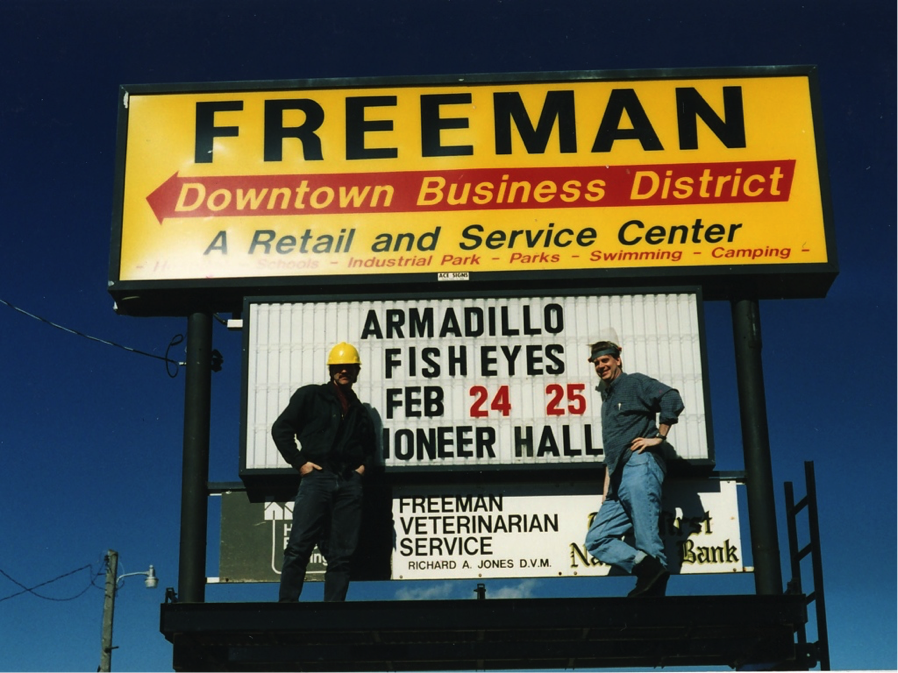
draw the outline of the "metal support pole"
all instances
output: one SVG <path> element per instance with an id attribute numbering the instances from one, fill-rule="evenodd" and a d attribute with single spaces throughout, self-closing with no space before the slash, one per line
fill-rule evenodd
<path id="1" fill-rule="evenodd" d="M 749 519 L 755 571 L 756 593 L 764 595 L 778 595 L 782 593 L 782 584 L 775 507 L 775 501 L 761 354 L 762 344 L 758 299 L 739 299 L 732 302 L 732 313 L 745 468 Z"/>
<path id="2" fill-rule="evenodd" d="M 101 655 L 99 671 L 105 673 L 111 671 L 114 608 L 117 577 L 118 553 L 112 550 L 108 550 L 106 559 L 107 565 L 106 569 L 105 586 L 104 607 L 102 624 Z"/>
<path id="3" fill-rule="evenodd" d="M 207 488 L 209 461 L 211 385 L 212 318 L 210 313 L 197 312 L 190 315 L 188 321 L 182 480 L 178 597 L 181 602 L 204 602 L 206 577 L 205 569 L 208 515 Z"/>

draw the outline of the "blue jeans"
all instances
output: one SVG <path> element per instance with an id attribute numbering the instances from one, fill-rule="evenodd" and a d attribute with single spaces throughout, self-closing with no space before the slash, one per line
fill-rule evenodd
<path id="1" fill-rule="evenodd" d="M 631 574 L 635 565 L 647 555 L 655 557 L 666 567 L 667 563 L 659 530 L 662 488 L 664 472 L 649 452 L 633 453 L 618 474 L 612 474 L 611 495 L 604 500 L 586 536 L 585 545 L 590 554 L 602 562 L 616 566 Z M 633 531 L 635 548 L 620 538 Z"/>
<path id="2" fill-rule="evenodd" d="M 302 478 L 294 505 L 292 527 L 284 555 L 279 592 L 279 602 L 294 602 L 298 600 L 302 590 L 307 566 L 316 542 L 327 562 L 324 590 L 324 601 L 345 601 L 350 579 L 350 563 L 359 538 L 362 510 L 362 476 L 353 471 L 343 475 L 326 470 L 315 470 Z"/>

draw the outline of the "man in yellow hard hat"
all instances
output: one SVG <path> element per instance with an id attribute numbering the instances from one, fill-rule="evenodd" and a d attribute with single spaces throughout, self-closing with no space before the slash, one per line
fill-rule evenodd
<path id="1" fill-rule="evenodd" d="M 350 562 L 358 542 L 362 511 L 362 476 L 374 453 L 375 445 L 374 427 L 368 412 L 351 388 L 359 376 L 361 362 L 358 351 L 350 344 L 343 342 L 332 347 L 327 360 L 330 379 L 327 383 L 302 386 L 293 394 L 288 405 L 272 425 L 272 437 L 283 458 L 301 474 L 301 480 L 294 506 L 292 527 L 285 551 L 279 593 L 279 602 L 296 602 L 301 594 L 307 565 L 316 543 L 327 561 L 324 591 L 324 601 L 345 601 L 350 579 Z"/>

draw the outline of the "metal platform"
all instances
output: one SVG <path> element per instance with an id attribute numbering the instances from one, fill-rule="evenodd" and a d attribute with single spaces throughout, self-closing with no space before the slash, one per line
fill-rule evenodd
<path id="1" fill-rule="evenodd" d="M 815 665 L 795 643 L 795 631 L 807 621 L 806 596 L 729 595 L 652 598 L 598 598 L 318 603 L 172 603 L 161 606 L 161 631 L 173 645 L 173 666 L 176 671 L 345 671 L 609 668 L 679 666 L 721 666 L 734 668 L 807 669 Z"/>

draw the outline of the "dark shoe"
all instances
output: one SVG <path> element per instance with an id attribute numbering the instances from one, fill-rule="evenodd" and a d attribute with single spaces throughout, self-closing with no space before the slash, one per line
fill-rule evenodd
<path id="1" fill-rule="evenodd" d="M 645 595 L 662 595 L 666 588 L 666 584 L 669 573 L 665 567 L 655 558 L 651 556 L 647 556 L 633 568 L 633 573 L 637 578 L 637 582 L 635 587 L 628 595 L 628 597 L 633 597 Z M 656 594 L 652 591 L 660 589 L 662 594 Z"/>

